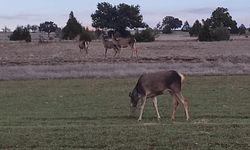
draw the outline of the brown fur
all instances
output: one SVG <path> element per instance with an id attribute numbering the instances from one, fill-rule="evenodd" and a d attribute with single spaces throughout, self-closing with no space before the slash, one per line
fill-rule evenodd
<path id="1" fill-rule="evenodd" d="M 141 75 L 135 87 L 130 95 L 131 99 L 131 106 L 135 108 L 136 108 L 139 100 L 141 100 L 141 106 L 140 115 L 138 120 L 140 121 L 142 118 L 143 111 L 145 104 L 147 98 L 153 98 L 153 101 L 154 105 L 157 115 L 158 119 L 160 119 L 160 116 L 158 110 L 157 101 L 156 97 L 163 94 L 165 90 L 166 91 L 170 91 L 169 92 L 173 97 L 173 110 L 172 119 L 175 119 L 175 115 L 178 104 L 181 103 L 183 104 L 185 111 L 187 121 L 189 118 L 188 107 L 188 103 L 182 95 L 181 93 L 182 85 L 184 79 L 183 75 L 177 72 L 172 70 L 173 71 L 164 71 L 152 73 L 145 74 Z"/>
<path id="2" fill-rule="evenodd" d="M 85 41 L 80 41 L 79 46 L 81 54 L 83 49 L 85 50 L 85 53 L 87 56 L 88 52 L 89 42 Z"/>
<path id="3" fill-rule="evenodd" d="M 108 48 L 109 49 L 113 49 L 115 53 L 113 57 L 115 57 L 119 50 L 119 47 L 118 49 L 117 44 L 116 46 L 113 42 L 106 39 L 102 36 L 102 42 L 104 46 L 105 50 L 105 59 L 106 57 Z"/>
<path id="4" fill-rule="evenodd" d="M 136 53 L 136 57 L 138 57 L 137 48 L 136 50 L 135 45 L 136 41 L 135 38 L 132 37 L 128 38 L 123 38 L 119 37 L 121 38 L 115 38 L 112 34 L 112 41 L 119 49 L 124 48 L 130 47 L 132 51 L 131 57 L 133 57 L 133 54 Z"/>

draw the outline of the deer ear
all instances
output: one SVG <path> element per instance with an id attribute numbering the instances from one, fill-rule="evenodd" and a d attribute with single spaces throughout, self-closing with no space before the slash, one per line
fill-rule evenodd
<path id="1" fill-rule="evenodd" d="M 129 97 L 132 97 L 132 93 L 130 91 L 129 93 Z"/>

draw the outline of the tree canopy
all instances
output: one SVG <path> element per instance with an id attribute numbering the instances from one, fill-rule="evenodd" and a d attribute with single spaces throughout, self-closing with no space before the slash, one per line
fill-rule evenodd
<path id="1" fill-rule="evenodd" d="M 229 28 L 230 28 L 231 32 L 232 33 L 236 33 L 238 32 L 237 23 L 236 21 L 232 19 L 232 17 L 229 13 L 227 8 L 219 7 L 217 9 L 213 11 L 210 19 L 208 20 L 210 23 L 211 28 L 216 29 L 214 28 L 223 26 Z"/>
<path id="2" fill-rule="evenodd" d="M 140 7 L 139 5 L 133 6 L 135 5 L 128 5 L 124 3 L 114 6 L 106 2 L 102 2 L 97 4 L 97 10 L 91 15 L 93 23 L 92 24 L 93 27 L 103 29 L 112 29 L 122 34 L 126 33 L 126 29 L 129 28 L 131 29 L 136 28 L 145 27 L 146 25 L 143 21 L 143 17 L 140 13 Z"/>
<path id="3" fill-rule="evenodd" d="M 164 17 L 160 28 L 161 28 L 163 33 L 167 34 L 172 33 L 172 30 L 175 29 L 180 28 L 182 25 L 182 21 L 177 18 L 175 18 L 172 16 L 167 16 L 165 17 Z"/>
<path id="4" fill-rule="evenodd" d="M 182 25 L 182 21 L 177 18 L 175 18 L 172 16 L 166 16 L 165 18 L 164 16 L 162 23 L 162 27 L 167 26 L 168 26 L 172 29 L 176 29 L 181 27 Z"/>
<path id="5" fill-rule="evenodd" d="M 48 33 L 48 38 L 50 34 L 51 33 L 56 31 L 58 27 L 57 26 L 54 22 L 50 21 L 46 21 L 46 22 L 40 24 L 39 31 L 43 31 L 47 33 Z"/>

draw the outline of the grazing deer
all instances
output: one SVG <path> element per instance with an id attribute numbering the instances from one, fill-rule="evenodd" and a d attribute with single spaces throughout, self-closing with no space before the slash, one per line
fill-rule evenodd
<path id="1" fill-rule="evenodd" d="M 113 57 L 115 57 L 118 52 L 119 52 L 119 48 L 116 46 L 118 45 L 116 45 L 111 41 L 107 40 L 102 34 L 101 38 L 102 36 L 102 42 L 104 46 L 105 50 L 105 59 L 106 57 L 108 48 L 109 49 L 113 49 L 115 53 Z"/>
<path id="2" fill-rule="evenodd" d="M 112 36 L 112 41 L 119 49 L 124 48 L 130 47 L 132 51 L 131 57 L 133 57 L 133 54 L 136 53 L 136 57 L 138 57 L 137 49 L 135 47 L 136 39 L 132 37 L 128 38 L 120 38 L 122 37 L 118 38 L 115 38 L 113 34 Z"/>
<path id="3" fill-rule="evenodd" d="M 80 41 L 79 46 L 81 54 L 83 49 L 85 50 L 85 54 L 88 55 L 88 51 L 89 43 L 90 42 L 86 41 L 82 40 L 84 41 Z"/>
<path id="4" fill-rule="evenodd" d="M 157 100 L 156 96 L 157 97 L 158 95 L 162 95 L 164 91 L 167 91 L 172 95 L 173 99 L 173 105 L 172 120 L 176 119 L 175 118 L 176 110 L 179 103 L 183 104 L 186 116 L 186 120 L 189 120 L 188 105 L 188 103 L 182 95 L 181 92 L 184 76 L 181 74 L 175 71 L 171 70 L 172 71 L 164 71 L 152 73 L 145 74 L 141 75 L 135 87 L 132 92 L 132 94 L 130 91 L 129 95 L 131 99 L 131 112 L 134 113 L 136 108 L 137 108 L 138 101 L 141 100 L 140 112 L 138 121 L 141 121 L 144 108 L 146 101 L 147 98 L 153 98 L 153 103 L 157 116 L 158 119 L 160 119 L 160 115 L 158 111 Z"/>

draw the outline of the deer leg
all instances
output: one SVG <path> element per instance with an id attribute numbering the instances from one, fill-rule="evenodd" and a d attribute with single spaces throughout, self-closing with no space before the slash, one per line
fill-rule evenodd
<path id="1" fill-rule="evenodd" d="M 135 44 L 131 44 L 130 47 L 131 47 L 132 53 L 131 57 L 134 57 L 134 52 L 136 55 L 137 58 L 137 50 L 135 46 Z"/>
<path id="2" fill-rule="evenodd" d="M 175 93 L 175 95 L 182 104 L 183 104 L 186 116 L 186 120 L 189 120 L 190 116 L 189 118 L 188 105 L 188 103 L 182 95 L 181 93 Z"/>
<path id="3" fill-rule="evenodd" d="M 107 55 L 107 48 L 105 48 L 105 59 Z"/>
<path id="4" fill-rule="evenodd" d="M 135 51 L 136 55 L 136 58 L 138 58 L 138 49 L 136 47 Z"/>
<path id="5" fill-rule="evenodd" d="M 114 47 L 113 49 L 115 53 L 113 57 L 115 57 L 117 55 L 117 51 Z"/>
<path id="6" fill-rule="evenodd" d="M 88 55 L 88 48 L 86 46 L 85 50 L 85 54 Z"/>
<path id="7" fill-rule="evenodd" d="M 153 99 L 153 104 L 157 115 L 157 119 L 160 120 L 160 118 L 161 118 L 158 110 L 157 99 L 155 96 Z"/>
<path id="8" fill-rule="evenodd" d="M 135 49 L 131 48 L 132 52 L 131 58 L 133 58 L 134 50 Z"/>
<path id="9" fill-rule="evenodd" d="M 87 55 L 88 55 L 88 51 L 89 43 L 87 41 L 85 50 Z"/>
<path id="10" fill-rule="evenodd" d="M 146 96 L 145 95 L 142 99 L 141 98 L 142 102 L 140 110 L 140 115 L 138 121 L 141 121 L 142 119 L 142 117 L 145 105 L 146 101 Z"/>
<path id="11" fill-rule="evenodd" d="M 118 53 L 118 57 L 120 57 L 121 48 L 118 48 L 116 49 Z"/>
<path id="12" fill-rule="evenodd" d="M 175 120 L 175 116 L 177 108 L 179 104 L 179 102 L 177 100 L 175 95 L 173 95 L 173 110 L 171 120 Z"/>

